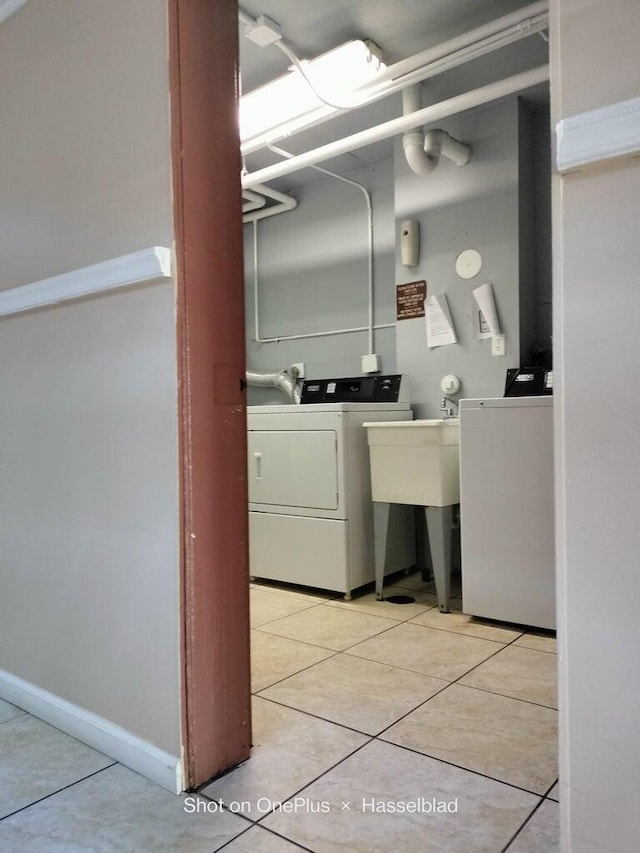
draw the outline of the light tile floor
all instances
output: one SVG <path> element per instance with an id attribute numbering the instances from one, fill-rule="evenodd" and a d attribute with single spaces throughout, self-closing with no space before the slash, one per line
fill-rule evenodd
<path id="1" fill-rule="evenodd" d="M 266 584 L 251 584 L 253 727 L 252 759 L 199 791 L 199 802 L 210 811 L 188 812 L 184 801 L 0 699 L 0 851 L 44 853 L 164 853 L 215 853 L 271 853 L 412 852 L 553 853 L 559 851 L 555 669 L 555 641 L 552 635 L 465 617 L 458 597 L 449 615 L 438 612 L 433 588 L 417 575 L 397 577 L 388 593 L 414 596 L 414 604 L 379 602 L 368 592 L 350 602 L 318 592 Z"/>

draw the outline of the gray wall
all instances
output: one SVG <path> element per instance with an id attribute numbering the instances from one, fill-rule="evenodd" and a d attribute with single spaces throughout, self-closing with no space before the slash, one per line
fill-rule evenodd
<path id="1" fill-rule="evenodd" d="M 552 349 L 552 274 L 551 179 L 551 151 L 550 118 L 548 109 L 536 109 L 533 114 L 533 169 L 535 248 L 536 302 L 536 321 L 535 340 L 537 345 L 543 349 Z"/>
<path id="2" fill-rule="evenodd" d="M 375 331 L 374 350 L 382 356 L 382 371 L 409 373 L 416 416 L 438 415 L 441 377 L 453 371 L 465 382 L 461 396 L 502 396 L 506 369 L 529 359 L 530 344 L 550 337 L 550 212 L 548 124 L 515 97 L 445 121 L 443 127 L 475 148 L 470 166 L 460 168 L 445 160 L 431 176 L 421 179 L 409 170 L 397 138 L 394 159 L 348 173 L 366 184 L 373 192 L 375 256 L 375 322 L 395 323 L 395 284 L 426 278 L 430 292 L 448 294 L 460 345 L 427 350 L 424 319 L 399 321 L 396 328 Z M 258 222 L 260 337 L 290 335 L 367 324 L 366 221 L 361 193 L 332 179 L 323 177 L 294 191 L 300 205 L 295 210 Z M 304 361 L 308 378 L 361 375 L 361 358 L 368 350 L 367 334 L 362 333 L 259 344 L 255 341 L 253 238 L 252 225 L 245 225 L 245 251 L 248 365 L 251 370 L 270 372 Z M 493 358 L 490 353 L 490 341 L 477 341 L 472 329 L 473 289 L 487 280 L 493 284 L 507 341 L 507 358 Z M 421 221 L 421 258 L 417 268 L 405 269 L 399 262 L 399 222 L 407 217 Z M 478 277 L 465 282 L 456 275 L 453 264 L 459 252 L 471 246 L 481 251 L 485 263 Z M 283 395 L 272 389 L 250 388 L 249 403 L 285 403 Z"/>
<path id="3" fill-rule="evenodd" d="M 178 584 L 178 520 L 175 313 L 174 284 L 170 282 L 0 320 L 0 668 L 102 716 L 172 754 L 180 755 Z M 3 81 L 0 134 L 2 202 L 0 236 L 2 289 L 10 288 L 154 245 L 172 246 L 166 3 L 155 0 L 64 0 L 32 0 L 0 27 L 0 76 Z"/>
<path id="4" fill-rule="evenodd" d="M 299 203 L 295 210 L 258 222 L 260 336 L 295 335 L 334 329 L 366 326 L 368 319 L 367 219 L 363 193 L 358 189 L 328 177 L 319 176 L 320 180 L 299 188 L 294 194 Z M 247 320 L 247 364 L 250 370 L 272 372 L 302 361 L 306 364 L 307 378 L 361 375 L 361 357 L 368 352 L 368 334 L 364 332 L 261 344 L 255 342 L 254 316 L 252 225 L 245 225 L 246 312 Z M 347 176 L 364 184 L 371 191 L 374 215 L 374 323 L 395 323 L 393 177 L 393 161 L 387 161 L 352 171 Z M 394 329 L 382 329 L 374 333 L 374 349 L 382 358 L 382 368 L 385 373 L 395 372 Z M 285 402 L 285 398 L 276 390 L 250 388 L 249 403 Z"/>
<path id="5" fill-rule="evenodd" d="M 513 97 L 442 122 L 442 127 L 455 137 L 474 146 L 470 165 L 459 167 L 444 159 L 429 177 L 420 177 L 411 172 L 405 160 L 400 139 L 396 141 L 395 174 L 395 212 L 398 225 L 404 219 L 418 219 L 421 227 L 421 250 L 419 266 L 409 269 L 401 266 L 398 252 L 396 266 L 396 283 L 426 279 L 428 294 L 446 294 L 458 338 L 458 344 L 431 349 L 427 347 L 424 318 L 398 321 L 396 337 L 398 371 L 410 375 L 414 411 L 418 417 L 439 417 L 441 377 L 449 373 L 457 375 L 463 383 L 460 397 L 503 396 L 506 368 L 520 363 L 521 339 L 521 313 L 519 231 L 519 179 L 527 175 L 519 168 L 519 107 L 518 98 Z M 507 357 L 491 357 L 491 340 L 477 340 L 473 324 L 475 305 L 471 290 L 486 282 L 492 283 L 503 332 L 506 336 Z M 454 262 L 460 252 L 470 248 L 478 250 L 484 259 L 482 269 L 474 279 L 466 280 L 457 277 Z"/>

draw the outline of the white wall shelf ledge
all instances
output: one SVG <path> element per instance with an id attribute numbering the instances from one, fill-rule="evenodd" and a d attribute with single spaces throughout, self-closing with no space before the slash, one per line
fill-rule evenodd
<path id="1" fill-rule="evenodd" d="M 0 317 L 23 312 L 113 290 L 172 277 L 172 254 L 170 249 L 165 247 L 152 247 L 140 251 L 118 257 L 46 279 L 0 292 Z"/>
<path id="2" fill-rule="evenodd" d="M 26 4 L 27 0 L 0 0 L 0 24 Z"/>
<path id="3" fill-rule="evenodd" d="M 640 97 L 565 118 L 556 125 L 557 138 L 556 165 L 559 172 L 564 173 L 612 159 L 640 154 Z"/>

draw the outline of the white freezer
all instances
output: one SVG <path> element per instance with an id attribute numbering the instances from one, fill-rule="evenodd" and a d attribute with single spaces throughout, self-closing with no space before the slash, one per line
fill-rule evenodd
<path id="1" fill-rule="evenodd" d="M 472 615 L 549 629 L 556 628 L 555 597 L 553 419 L 553 397 L 545 396 L 460 401 L 461 528 L 463 611 Z"/>

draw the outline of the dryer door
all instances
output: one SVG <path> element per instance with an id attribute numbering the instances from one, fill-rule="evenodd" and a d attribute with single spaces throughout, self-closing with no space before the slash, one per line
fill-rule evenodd
<path id="1" fill-rule="evenodd" d="M 248 463 L 249 499 L 252 504 L 332 510 L 338 507 L 337 437 L 334 430 L 250 431 L 248 433 Z"/>

